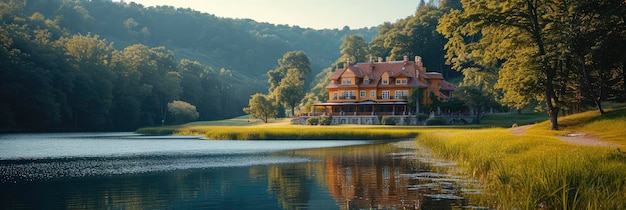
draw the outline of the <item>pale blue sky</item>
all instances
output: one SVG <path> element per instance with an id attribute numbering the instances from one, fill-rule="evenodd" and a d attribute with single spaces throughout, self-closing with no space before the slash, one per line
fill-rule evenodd
<path id="1" fill-rule="evenodd" d="M 308 27 L 316 29 L 331 28 L 342 28 L 346 25 L 353 29 L 376 26 L 386 22 L 394 23 L 398 20 L 414 14 L 419 3 L 419 0 L 123 0 L 126 2 L 135 2 L 145 6 L 168 5 L 178 7 L 189 8 L 203 12 L 213 14 L 219 17 L 240 18 L 247 18 L 252 19 L 258 22 L 267 22 L 275 24 L 287 24 L 292 26 L 297 25 L 301 27 Z"/>

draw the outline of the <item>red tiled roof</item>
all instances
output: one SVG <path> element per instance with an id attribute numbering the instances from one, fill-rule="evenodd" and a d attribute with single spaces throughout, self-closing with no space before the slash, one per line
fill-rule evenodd
<path id="1" fill-rule="evenodd" d="M 429 77 L 427 78 L 434 79 L 444 79 L 442 74 L 437 72 L 428 72 L 425 74 Z"/>
<path id="2" fill-rule="evenodd" d="M 347 68 L 337 69 L 331 77 L 331 80 L 339 80 L 344 73 L 349 69 L 354 73 L 356 78 L 363 78 L 366 74 L 371 80 L 368 84 L 360 83 L 358 87 L 377 87 L 381 82 L 382 75 L 386 72 L 393 78 L 401 76 L 404 76 L 408 78 L 407 84 L 403 84 L 397 85 L 390 81 L 389 86 L 418 87 L 428 87 L 427 81 L 421 81 L 417 78 L 429 79 L 430 77 L 429 73 L 425 74 L 418 70 L 416 72 L 416 64 L 412 61 L 393 61 L 391 62 L 359 63 L 352 65 Z M 331 89 L 338 88 L 344 85 L 331 83 L 325 88 Z M 418 78 L 414 77 L 417 73 Z"/>

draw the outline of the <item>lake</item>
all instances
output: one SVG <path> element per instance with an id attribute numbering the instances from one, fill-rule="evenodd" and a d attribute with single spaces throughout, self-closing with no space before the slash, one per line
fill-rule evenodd
<path id="1" fill-rule="evenodd" d="M 477 184 L 448 173 L 456 170 L 453 163 L 431 160 L 416 148 L 414 141 L 251 141 L 202 140 L 198 137 L 154 136 L 142 136 L 129 133 L 63 133 L 59 134 L 0 134 L 0 209 L 358 209 L 362 208 L 385 209 L 450 209 L 468 205 L 463 195 L 478 192 L 467 187 Z"/>

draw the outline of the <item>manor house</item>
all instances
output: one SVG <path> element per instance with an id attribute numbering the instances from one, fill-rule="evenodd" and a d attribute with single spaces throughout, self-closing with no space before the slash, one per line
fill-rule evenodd
<path id="1" fill-rule="evenodd" d="M 423 90 L 418 92 L 424 94 L 419 97 L 421 104 L 431 104 L 434 97 L 444 102 L 451 98 L 456 87 L 443 79 L 442 74 L 435 72 L 427 72 L 422 63 L 422 58 L 417 55 L 413 61 L 409 60 L 407 55 L 402 61 L 395 61 L 388 58 L 384 62 L 381 57 L 376 61 L 372 58 L 367 62 L 353 64 L 348 60 L 343 67 L 336 70 L 332 76 L 330 83 L 326 88 L 330 94 L 326 103 L 313 104 L 317 110 L 325 110 L 312 115 L 328 115 L 333 116 L 333 124 L 380 124 L 380 116 L 387 116 L 396 117 L 397 124 L 418 124 L 415 113 L 419 112 L 419 106 L 411 108 L 407 105 L 410 97 L 416 97 L 411 95 L 411 89 L 416 88 Z"/>

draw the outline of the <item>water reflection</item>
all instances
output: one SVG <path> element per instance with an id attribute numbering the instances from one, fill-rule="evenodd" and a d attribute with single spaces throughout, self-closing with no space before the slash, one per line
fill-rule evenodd
<path id="1" fill-rule="evenodd" d="M 464 187 L 459 178 L 444 174 L 448 167 L 441 168 L 418 159 L 415 148 L 400 146 L 396 143 L 375 144 L 316 149 L 287 150 L 263 153 L 219 155 L 170 155 L 115 158 L 74 158 L 70 161 L 63 159 L 45 159 L 46 165 L 53 165 L 64 170 L 49 168 L 38 168 L 38 173 L 49 170 L 56 170 L 40 176 L 29 175 L 20 170 L 29 166 L 39 167 L 37 161 L 21 160 L 0 160 L 0 174 L 29 177 L 25 179 L 16 178 L 0 180 L 0 209 L 359 209 L 363 208 L 386 209 L 449 209 L 462 206 L 465 201 L 460 195 Z M 126 173 L 105 173 L 117 167 L 149 168 Z M 220 161 L 235 161 L 239 164 L 215 164 Z M 75 170 L 92 170 L 88 173 L 80 173 Z M 298 144 L 297 140 L 283 143 Z M 403 142 L 405 146 L 414 142 Z M 63 177 L 60 173 L 68 173 Z M 159 170 L 149 170 L 155 167 Z"/>
<path id="2" fill-rule="evenodd" d="M 325 170 L 327 179 L 325 180 L 336 203 L 343 209 L 450 209 L 463 206 L 464 200 L 456 186 L 461 184 L 459 179 L 443 173 L 438 177 L 423 175 L 433 170 L 447 170 L 448 167 L 442 168 L 437 168 L 431 164 L 422 162 L 417 158 L 415 148 L 398 148 L 397 145 L 385 144 L 362 146 L 356 148 L 330 149 L 314 152 L 303 152 L 325 157 Z M 424 187 L 430 185 L 435 187 Z"/>

